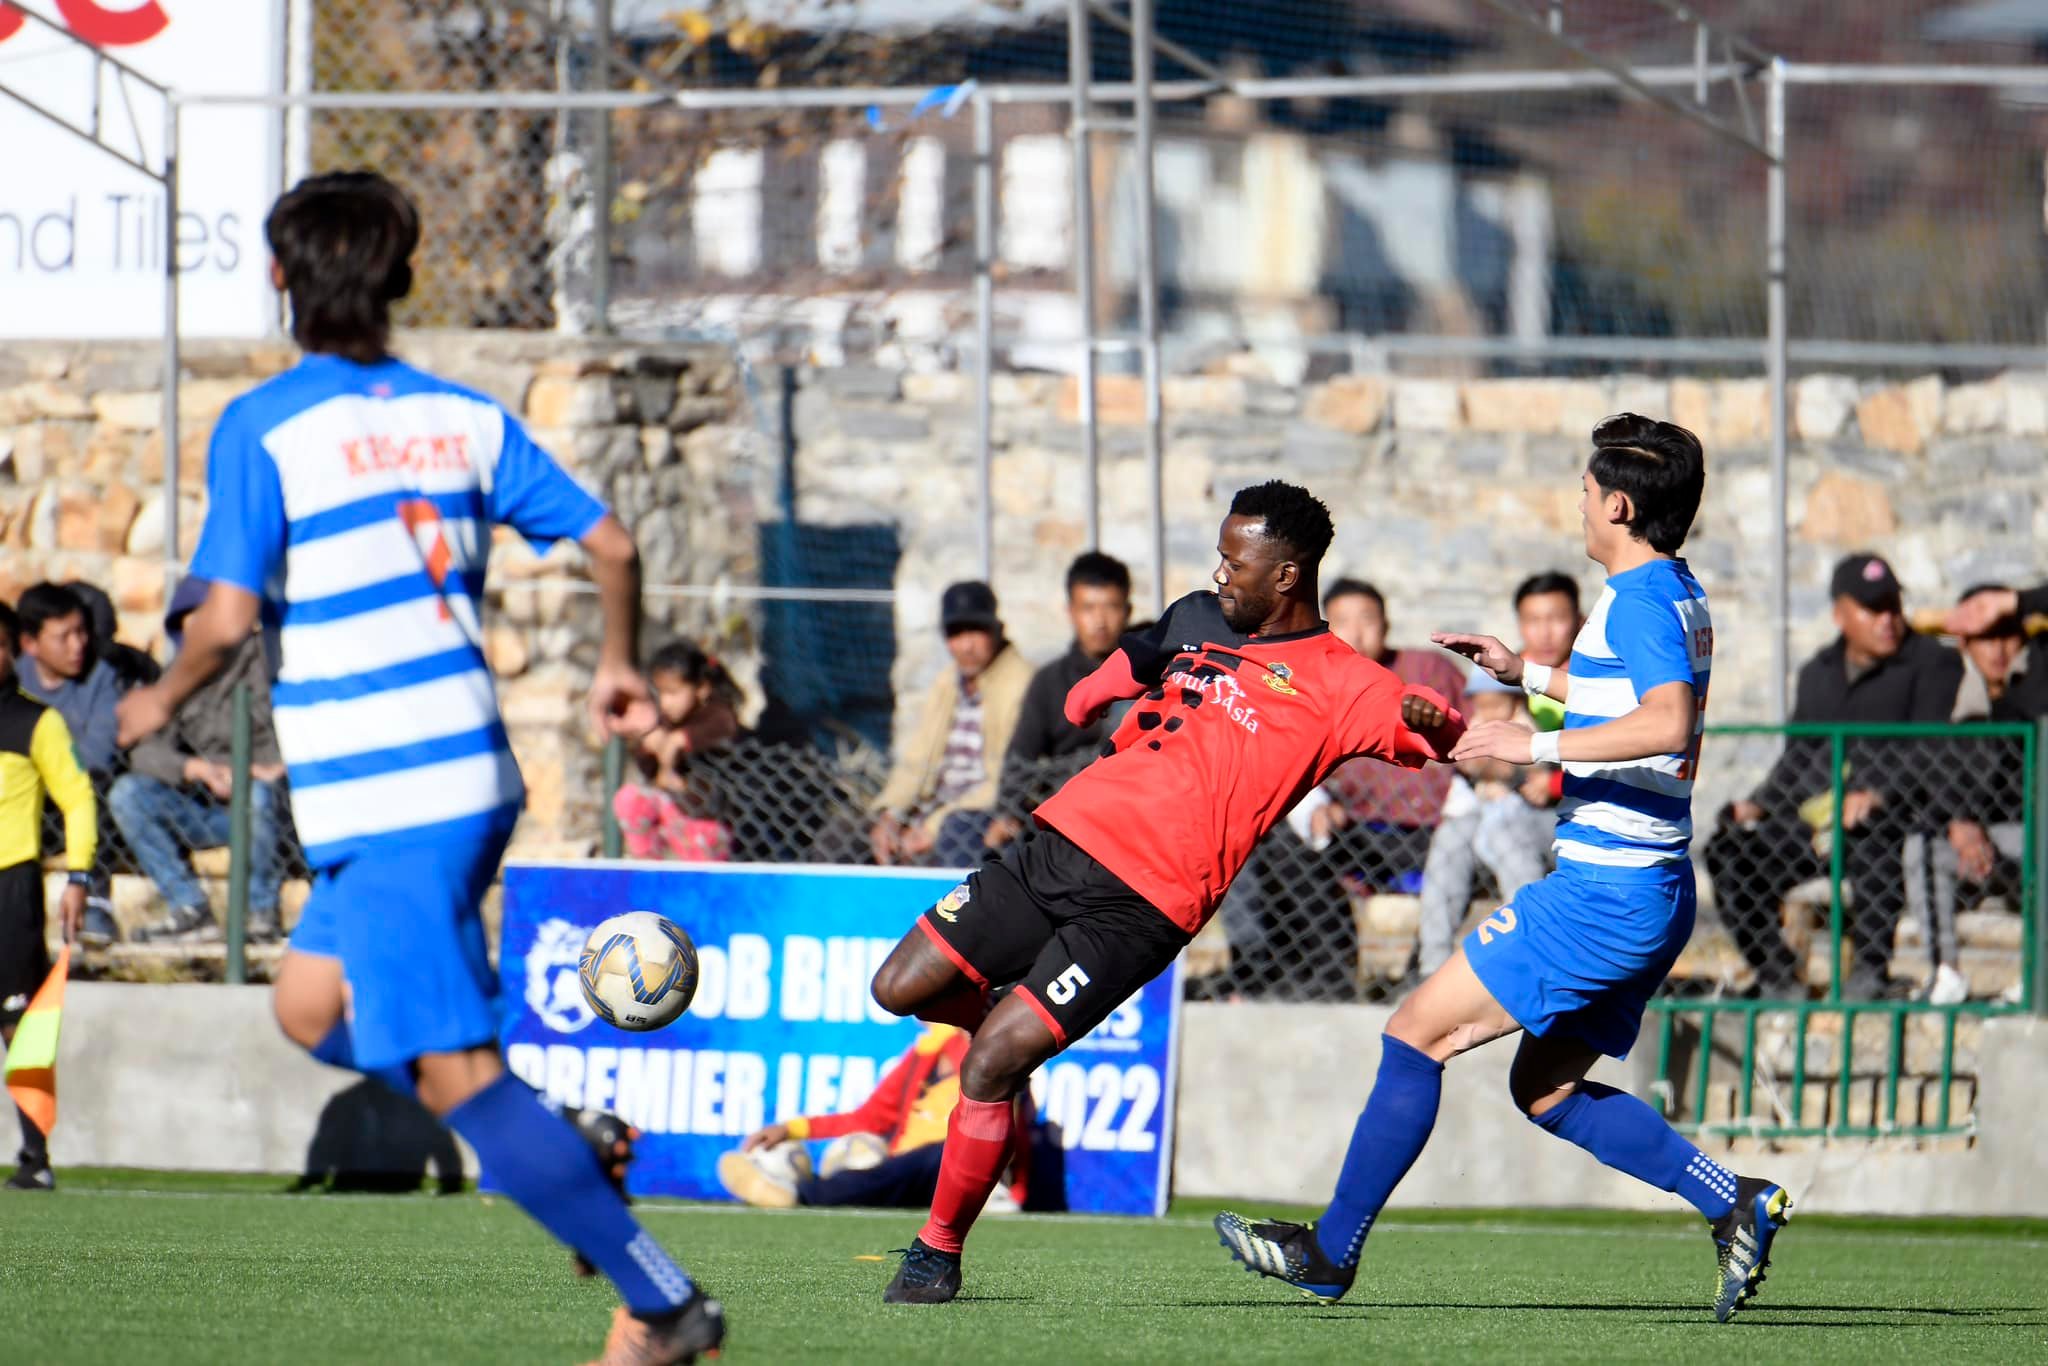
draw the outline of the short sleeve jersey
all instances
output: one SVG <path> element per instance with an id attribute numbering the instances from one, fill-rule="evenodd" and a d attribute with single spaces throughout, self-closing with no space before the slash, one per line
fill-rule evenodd
<path id="1" fill-rule="evenodd" d="M 493 524 L 505 523 L 539 546 L 587 534 L 606 510 L 537 446 L 509 413 L 488 398 L 391 359 L 370 365 L 316 354 L 229 405 L 216 427 L 208 457 L 208 515 L 190 572 L 260 595 L 267 619 L 281 627 L 282 663 L 272 697 L 277 735 L 290 774 L 295 821 L 314 867 L 332 866 L 372 843 L 440 838 L 505 821 L 523 801 L 523 786 L 497 709 L 478 619 Z"/>
<path id="2" fill-rule="evenodd" d="M 1686 857 L 1692 834 L 1691 797 L 1704 723 L 1713 648 L 1713 631 L 1706 594 L 1683 561 L 1657 559 L 1609 579 L 1573 646 L 1564 730 L 1596 725 L 1630 713 L 1654 688 L 1678 681 L 1690 685 L 1696 702 L 1693 738 L 1685 752 L 1634 760 L 1566 763 L 1555 850 L 1560 860 L 1616 877 L 1634 870 L 1659 870 Z"/>
<path id="3" fill-rule="evenodd" d="M 1055 828 L 1189 933 L 1201 929 L 1259 841 L 1312 789 L 1348 758 L 1361 755 L 1413 765 L 1420 759 L 1399 757 L 1402 683 L 1394 674 L 1338 642 L 1323 624 L 1311 631 L 1273 637 L 1245 636 L 1227 626 L 1213 593 L 1196 593 L 1175 603 L 1152 629 L 1125 638 L 1123 647 L 1138 681 L 1152 685 L 1118 726 L 1098 758 L 1034 812 L 1037 822 Z"/>

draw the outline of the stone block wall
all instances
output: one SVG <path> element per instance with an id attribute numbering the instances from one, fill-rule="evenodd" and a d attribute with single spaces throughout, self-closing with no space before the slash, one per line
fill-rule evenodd
<path id="1" fill-rule="evenodd" d="M 1767 391 L 1761 380 L 1646 377 L 1461 381 L 1346 374 L 1305 386 L 1286 386 L 1244 354 L 1165 381 L 1167 598 L 1203 584 L 1222 512 L 1234 489 L 1278 474 L 1306 484 L 1330 502 L 1339 531 L 1324 573 L 1368 577 L 1386 593 L 1398 643 L 1440 628 L 1513 632 L 1509 592 L 1529 572 L 1559 567 L 1595 591 L 1599 574 L 1581 555 L 1577 482 L 1591 425 L 1614 410 L 1670 416 L 1701 433 L 1709 456 L 1708 494 L 1687 553 L 1715 601 L 1719 645 L 1713 715 L 1726 721 L 1767 715 L 1771 584 Z M 758 583 L 756 524 L 777 514 L 783 383 L 789 380 L 798 518 L 824 524 L 887 522 L 900 535 L 895 682 L 900 725 L 944 658 L 935 618 L 940 588 L 979 569 L 972 376 L 853 366 L 745 374 L 723 347 L 580 342 L 544 334 L 470 333 L 404 335 L 400 352 L 506 402 L 558 458 L 605 493 L 636 528 L 651 586 Z M 1974 581 L 2048 578 L 2048 376 L 2016 373 L 1968 383 L 1871 381 L 1823 373 L 1796 382 L 1790 471 L 1795 662 L 1831 637 L 1825 579 L 1838 555 L 1865 547 L 1890 555 L 1914 606 L 1937 606 Z M 145 344 L 13 346 L 0 356 L 0 599 L 42 576 L 92 578 L 116 597 L 124 638 L 159 643 L 165 549 L 156 351 Z M 532 794 L 525 849 L 586 849 L 597 831 L 598 763 L 581 730 L 580 690 L 594 660 L 597 621 L 572 548 L 539 557 L 509 538 L 494 561 L 487 646 Z M 995 585 L 1014 639 L 1036 661 L 1065 648 L 1061 574 L 1085 541 L 1077 386 L 1070 376 L 1018 372 L 994 377 Z M 1110 375 L 1100 389 L 1102 546 L 1133 566 L 1141 614 L 1151 606 L 1141 394 L 1135 377 Z M 213 419 L 233 396 L 292 363 L 289 347 L 194 345 L 181 391 L 180 548 L 188 551 L 203 514 L 205 448 Z M 750 685 L 758 664 L 755 616 L 741 603 L 715 595 L 651 597 L 650 645 L 675 632 L 712 642 Z"/>

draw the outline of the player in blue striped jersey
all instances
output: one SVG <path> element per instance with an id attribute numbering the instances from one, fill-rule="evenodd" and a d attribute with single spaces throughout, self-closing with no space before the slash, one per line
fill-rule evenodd
<path id="1" fill-rule="evenodd" d="M 719 1343 L 723 1313 L 632 1217 L 619 1189 L 627 1130 L 605 1116 L 551 1113 L 504 1065 L 496 1044 L 495 988 L 479 910 L 525 798 L 482 647 L 480 614 L 492 525 L 505 524 L 539 545 L 573 539 L 587 551 L 606 626 L 589 702 L 597 726 L 622 735 L 652 728 L 652 706 L 635 664 L 640 613 L 638 557 L 629 531 L 571 478 L 492 400 L 407 365 L 388 354 L 389 303 L 408 292 L 419 219 L 403 192 L 373 173 L 316 175 L 281 197 L 266 222 L 276 286 L 288 293 L 302 361 L 231 404 L 215 427 L 208 459 L 208 515 L 190 571 L 211 586 L 186 623 L 183 647 L 159 684 L 131 692 L 119 707 L 123 745 L 160 728 L 262 620 L 281 629 L 281 668 L 271 696 L 298 827 L 316 883 L 276 978 L 275 1010 L 286 1034 L 323 1061 L 361 1071 L 418 1099 L 473 1145 L 495 1183 L 622 1293 L 603 1362 L 649 1366 L 690 1360 Z"/>
<path id="2" fill-rule="evenodd" d="M 1565 704 L 1564 729 L 1540 734 L 1504 720 L 1472 727 L 1451 758 L 1562 763 L 1565 773 L 1553 875 L 1523 889 L 1470 933 L 1457 953 L 1406 1000 L 1388 1023 L 1375 1087 L 1357 1124 L 1330 1207 L 1313 1225 L 1251 1220 L 1227 1212 L 1215 1221 L 1223 1243 L 1247 1267 L 1330 1301 L 1349 1290 L 1371 1225 L 1426 1142 L 1436 1120 L 1445 1061 L 1497 1038 L 1523 1032 L 1508 1083 L 1516 1105 L 1538 1125 L 1624 1172 L 1688 1200 L 1709 1220 L 1717 1252 L 1714 1311 L 1724 1323 L 1761 1283 L 1773 1239 L 1790 1215 L 1786 1191 L 1769 1181 L 1735 1176 L 1681 1137 L 1643 1100 L 1585 1078 L 1601 1055 L 1625 1058 L 1638 1033 L 1644 1008 L 1690 938 L 1695 912 L 1690 809 L 1715 641 L 1705 592 L 1677 554 L 1696 514 L 1704 484 L 1703 452 L 1695 435 L 1674 425 L 1624 413 L 1596 426 L 1581 499 L 1587 553 L 1609 576 L 1563 670 L 1528 664 L 1491 636 L 1439 634 L 1432 638 L 1500 680 Z"/>

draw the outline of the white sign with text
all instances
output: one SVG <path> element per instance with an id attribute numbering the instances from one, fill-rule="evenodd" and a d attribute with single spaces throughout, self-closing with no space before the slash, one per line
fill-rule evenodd
<path id="1" fill-rule="evenodd" d="M 162 333 L 166 201 L 159 183 L 21 104 L 0 101 L 0 133 L 8 174 L 0 178 L 0 336 L 15 338 L 133 338 Z M 267 280 L 268 255 L 262 239 L 262 219 L 280 187 L 281 112 L 274 108 L 198 106 L 181 110 L 178 240 L 181 333 L 200 337 L 255 337 L 277 331 L 277 303 Z M 106 54 L 181 94 L 262 94 L 281 90 L 284 55 L 283 0 L 15 0 Z M 147 166 L 163 165 L 163 100 L 148 88 L 95 65 L 92 51 L 5 7 L 0 7 L 0 84 L 75 125 L 90 127 L 97 116 L 104 142 Z"/>

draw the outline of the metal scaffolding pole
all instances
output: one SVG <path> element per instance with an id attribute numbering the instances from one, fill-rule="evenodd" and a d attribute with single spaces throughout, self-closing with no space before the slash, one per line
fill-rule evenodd
<path id="1" fill-rule="evenodd" d="M 590 183 L 593 217 L 592 300 L 593 330 L 599 335 L 610 334 L 611 258 L 611 211 L 614 189 L 612 110 L 602 108 L 591 111 L 594 123 Z M 608 92 L 610 83 L 610 57 L 613 44 L 612 0 L 595 0 L 592 72 L 600 93 Z"/>
<path id="2" fill-rule="evenodd" d="M 1153 569 L 1153 612 L 1156 617 L 1165 611 L 1167 566 L 1163 485 L 1163 423 L 1161 387 L 1157 213 L 1154 159 L 1155 102 L 1154 97 L 1153 0 L 1133 0 L 1131 14 L 1134 146 L 1138 197 L 1137 276 L 1141 368 L 1144 399 L 1149 538 Z"/>
<path id="3" fill-rule="evenodd" d="M 995 189 L 993 110 L 987 98 L 977 94 L 972 101 L 974 149 L 973 187 L 975 255 L 975 393 L 978 520 L 981 579 L 992 583 L 994 569 L 992 486 L 992 384 L 994 333 L 993 302 L 993 277 Z"/>
<path id="4" fill-rule="evenodd" d="M 1771 678 L 1770 702 L 1772 722 L 1782 724 L 1788 719 L 1789 640 L 1790 622 L 1787 440 L 1788 418 L 1788 320 L 1786 286 L 1786 79 L 1783 59 L 1773 59 L 1767 76 L 1766 142 L 1770 160 L 1767 166 L 1767 368 L 1771 415 L 1771 444 L 1772 560 L 1775 578 L 1772 602 Z"/>
<path id="5" fill-rule="evenodd" d="M 1094 293 L 1094 228 L 1090 114 L 1093 67 L 1088 0 L 1070 0 L 1069 17 L 1072 163 L 1073 167 L 1073 250 L 1075 285 L 1081 341 L 1077 370 L 1078 416 L 1081 429 L 1085 544 L 1091 550 L 1100 548 L 1100 526 L 1095 334 L 1098 323 Z"/>

